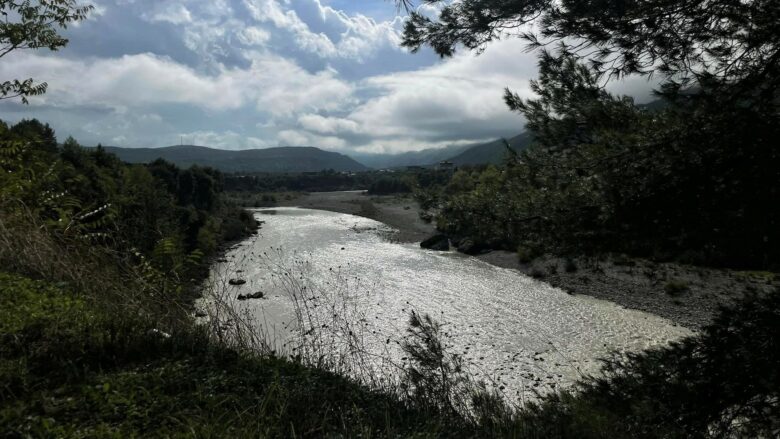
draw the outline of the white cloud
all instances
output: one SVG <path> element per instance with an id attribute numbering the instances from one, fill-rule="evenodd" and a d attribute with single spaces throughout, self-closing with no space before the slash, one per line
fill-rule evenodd
<path id="1" fill-rule="evenodd" d="M 297 11 L 290 8 L 290 3 L 273 0 L 243 0 L 254 19 L 260 22 L 272 24 L 276 27 L 290 32 L 299 48 L 324 58 L 348 58 L 357 61 L 364 61 L 382 47 L 397 48 L 400 41 L 400 18 L 393 21 L 378 22 L 361 14 L 350 15 L 323 4 L 318 0 L 307 0 L 296 2 L 300 10 L 307 13 L 305 22 Z M 322 28 L 322 31 L 313 31 L 312 27 Z"/>
<path id="2" fill-rule="evenodd" d="M 176 25 L 180 25 L 192 22 L 192 16 L 189 10 L 182 3 L 173 3 L 167 2 L 169 3 L 158 4 L 158 5 L 149 17 L 149 21 L 168 22 Z"/>
<path id="3" fill-rule="evenodd" d="M 199 145 L 203 145 L 215 148 L 233 150 L 263 148 L 274 146 L 262 139 L 256 137 L 243 135 L 230 130 L 218 132 L 216 131 L 197 131 L 184 133 L 180 133 L 180 137 L 185 144 Z"/>
<path id="4" fill-rule="evenodd" d="M 4 57 L 0 67 L 0 80 L 31 77 L 50 84 L 47 95 L 31 98 L 31 106 L 18 108 L 6 101 L 0 109 L 2 118 L 40 117 L 55 124 L 60 133 L 85 137 L 87 143 L 112 143 L 124 146 L 160 146 L 177 142 L 182 134 L 196 143 L 225 148 L 265 147 L 279 145 L 310 145 L 343 151 L 396 152 L 474 142 L 520 133 L 524 124 L 520 116 L 507 110 L 502 98 L 504 86 L 530 98 L 528 80 L 537 76 L 536 55 L 524 53 L 522 41 L 511 39 L 492 43 L 481 57 L 463 51 L 451 59 L 437 60 L 430 52 L 411 56 L 399 48 L 401 19 L 378 21 L 354 10 L 361 7 L 358 1 L 347 13 L 327 4 L 328 0 L 96 0 L 100 6 L 92 18 L 67 32 L 72 44 L 61 53 L 21 52 Z M 633 79 L 609 85 L 610 90 L 647 96 L 647 83 Z M 433 13 L 427 4 L 420 11 Z"/>
<path id="5" fill-rule="evenodd" d="M 261 28 L 253 26 L 245 28 L 238 33 L 239 40 L 244 44 L 251 46 L 261 46 L 266 44 L 271 38 L 271 34 L 267 31 Z"/>
<path id="6" fill-rule="evenodd" d="M 256 54 L 248 69 L 222 69 L 217 75 L 206 75 L 166 58 L 148 54 L 128 55 L 115 59 L 79 60 L 24 54 L 7 60 L 0 67 L 0 77 L 22 77 L 33 76 L 40 81 L 47 81 L 51 84 L 47 94 L 30 100 L 34 104 L 44 104 L 68 108 L 83 105 L 100 105 L 112 108 L 172 103 L 193 105 L 204 109 L 216 111 L 236 109 L 251 104 L 259 111 L 279 116 L 288 116 L 297 111 L 336 110 L 352 102 L 352 86 L 340 80 L 332 69 L 309 73 L 287 59 L 272 54 Z"/>
<path id="7" fill-rule="evenodd" d="M 277 137 L 279 146 L 315 146 L 329 150 L 347 150 L 349 145 L 345 140 L 335 136 L 325 136 L 315 135 L 309 132 L 294 130 L 283 130 L 278 133 Z"/>
<path id="8" fill-rule="evenodd" d="M 297 119 L 302 128 L 313 133 L 329 135 L 350 134 L 357 134 L 361 132 L 361 128 L 360 124 L 352 120 L 348 119 L 333 117 L 326 117 L 315 114 L 304 114 Z"/>
<path id="9" fill-rule="evenodd" d="M 316 135 L 327 134 L 343 138 L 362 151 L 371 152 L 397 152 L 491 139 L 504 135 L 513 135 L 522 131 L 523 122 L 520 116 L 509 111 L 503 101 L 503 89 L 508 86 L 522 95 L 530 96 L 528 79 L 535 75 L 536 58 L 523 51 L 522 43 L 512 40 L 495 44 L 481 56 L 465 53 L 430 67 L 411 72 L 403 72 L 369 78 L 362 82 L 363 88 L 373 93 L 374 97 L 364 100 L 345 116 L 337 117 L 314 114 L 302 115 L 298 120 L 299 128 Z"/>

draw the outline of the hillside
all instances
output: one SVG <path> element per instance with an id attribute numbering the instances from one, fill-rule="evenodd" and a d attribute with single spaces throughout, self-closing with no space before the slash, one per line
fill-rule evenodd
<path id="1" fill-rule="evenodd" d="M 458 154 L 447 159 L 458 166 L 466 165 L 490 164 L 502 164 L 506 153 L 506 149 L 503 138 L 491 142 L 473 146 Z M 524 133 L 517 136 L 507 139 L 511 147 L 518 152 L 528 147 L 531 141 L 531 137 L 529 133 Z"/>
<path id="2" fill-rule="evenodd" d="M 441 148 L 433 148 L 396 154 L 351 154 L 356 160 L 365 165 L 376 169 L 402 167 L 409 166 L 421 166 L 434 164 L 467 150 L 471 145 L 456 145 Z"/>
<path id="3" fill-rule="evenodd" d="M 131 163 L 144 163 L 153 161 L 158 158 L 162 158 L 181 167 L 188 167 L 192 165 L 209 166 L 225 172 L 268 172 L 272 173 L 297 172 L 316 172 L 328 169 L 339 171 L 365 171 L 366 167 L 347 156 L 310 147 L 282 147 L 233 151 L 209 148 L 201 146 L 185 145 L 159 148 L 130 148 L 106 147 L 107 151 L 116 154 L 121 160 Z"/>
<path id="4" fill-rule="evenodd" d="M 447 160 L 459 165 L 498 164 L 502 163 L 506 150 L 502 138 L 486 143 L 452 146 L 436 149 L 427 149 L 397 154 L 372 154 L 352 155 L 356 160 L 365 165 L 374 168 L 388 168 L 410 166 L 419 166 L 434 165 L 443 160 Z M 530 136 L 524 133 L 506 140 L 518 151 L 524 149 L 530 144 Z"/>

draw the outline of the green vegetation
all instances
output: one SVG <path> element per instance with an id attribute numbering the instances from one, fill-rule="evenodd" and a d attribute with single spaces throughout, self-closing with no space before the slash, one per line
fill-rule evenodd
<path id="1" fill-rule="evenodd" d="M 749 294 L 700 333 L 667 347 L 606 358 L 602 377 L 584 378 L 576 389 L 552 394 L 524 407 L 513 408 L 469 378 L 458 355 L 447 352 L 447 334 L 431 317 L 412 314 L 403 348 L 409 359 L 398 388 L 372 388 L 317 368 L 304 367 L 305 359 L 281 359 L 228 342 L 191 318 L 192 300 L 208 259 L 223 242 L 252 233 L 253 217 L 224 200 L 222 173 L 197 165 L 185 170 L 163 160 L 129 166 L 101 147 L 88 151 L 69 138 L 60 147 L 51 128 L 34 120 L 10 126 L 0 122 L 0 435 L 12 437 L 145 437 L 149 436 L 308 437 L 610 437 L 776 437 L 780 429 L 780 290 L 763 296 Z M 429 43 L 440 55 L 451 55 L 457 43 L 472 49 L 539 15 L 541 37 L 582 42 L 541 56 L 541 77 L 534 87 L 539 99 L 527 101 L 507 92 L 507 104 L 527 117 L 536 145 L 516 155 L 509 150 L 506 164 L 448 173 L 420 173 L 406 183 L 427 207 L 440 207 L 439 228 L 477 244 L 516 249 L 526 261 L 541 251 L 571 252 L 608 251 L 686 258 L 708 263 L 776 267 L 778 262 L 778 154 L 772 140 L 778 138 L 777 93 L 780 60 L 777 2 L 675 2 L 660 0 L 606 6 L 598 2 L 546 2 L 466 0 L 444 6 L 438 21 L 415 13 L 405 29 L 404 44 L 414 49 Z M 0 37 L 8 49 L 63 46 L 66 42 L 52 28 L 82 19 L 86 11 L 67 0 L 43 2 L 2 2 L 3 7 L 21 14 L 22 22 L 0 25 Z M 656 71 L 663 75 L 663 105 L 650 109 L 603 91 L 601 77 Z M 3 85 L 2 97 L 40 94 L 46 88 L 12 81 Z M 554 273 L 558 266 L 533 267 L 534 277 Z M 682 292 L 687 285 L 670 280 L 670 295 Z M 588 61 L 577 53 L 583 48 L 597 51 Z M 744 275 L 772 278 L 758 271 Z"/>
<path id="2" fill-rule="evenodd" d="M 375 172 L 342 173 L 331 170 L 324 170 L 316 173 L 299 173 L 285 174 L 281 173 L 269 174 L 250 174 L 246 175 L 232 174 L 225 174 L 225 190 L 231 192 L 255 193 L 260 192 L 314 192 L 360 190 L 366 190 L 377 177 Z"/>
<path id="3" fill-rule="evenodd" d="M 527 149 L 508 156 L 505 166 L 456 175 L 441 191 L 439 228 L 458 240 L 465 237 L 494 248 L 514 249 L 521 245 L 557 254 L 613 252 L 697 264 L 775 269 L 780 265 L 780 205 L 771 201 L 780 198 L 780 156 L 773 140 L 780 137 L 777 101 L 780 79 L 780 44 L 777 26 L 780 10 L 776 1 L 716 2 L 654 0 L 609 6 L 598 2 L 509 2 L 496 8 L 487 0 L 470 0 L 444 6 L 437 19 L 414 13 L 405 28 L 404 45 L 415 50 L 427 44 L 442 56 L 450 56 L 460 44 L 472 50 L 525 22 L 535 22 L 538 31 L 522 34 L 531 49 L 539 48 L 539 78 L 531 84 L 537 98 L 525 99 L 507 89 L 505 100 L 509 107 L 523 115 L 535 142 Z M 631 75 L 657 75 L 661 80 L 655 105 L 636 105 L 630 97 L 613 95 L 603 87 L 609 79 Z"/>
<path id="4" fill-rule="evenodd" d="M 141 316 L 128 316 L 88 303 L 93 299 L 45 281 L 35 281 L 18 275 L 0 274 L 0 435 L 11 437 L 126 437 L 130 436 L 265 437 L 318 437 L 337 432 L 351 436 L 405 436 L 412 431 L 433 433 L 442 427 L 438 420 L 410 410 L 391 397 L 364 389 L 345 379 L 323 371 L 308 369 L 281 359 L 248 355 L 220 346 L 201 328 L 183 327 L 168 334 L 160 333 L 153 322 Z"/>
<path id="5" fill-rule="evenodd" d="M 380 195 L 397 194 L 410 193 L 415 183 L 413 177 L 387 177 L 383 176 L 371 184 L 367 192 L 371 195 Z"/>
<path id="6" fill-rule="evenodd" d="M 494 165 L 500 165 L 504 163 L 506 156 L 508 152 L 507 147 L 511 148 L 516 153 L 522 151 L 532 143 L 532 137 L 527 132 L 508 139 L 501 139 L 491 142 L 475 146 L 447 159 L 457 166 L 473 166 L 493 164 Z"/>
<path id="7" fill-rule="evenodd" d="M 215 149 L 201 146 L 181 145 L 159 148 L 123 148 L 111 147 L 106 149 L 124 161 L 132 163 L 148 163 L 158 159 L 163 159 L 182 167 L 188 167 L 193 165 L 210 167 L 225 172 L 246 174 L 251 173 L 316 173 L 329 169 L 341 172 L 354 172 L 368 170 L 365 166 L 345 155 L 312 147 L 281 147 L 261 149 L 239 150 Z"/>
<path id="8" fill-rule="evenodd" d="M 546 399 L 540 404 L 528 408 L 521 416 L 523 425 L 537 437 L 622 438 L 687 437 L 774 437 L 780 429 L 780 353 L 777 334 L 780 329 L 780 290 L 764 298 L 747 297 L 734 309 L 726 310 L 698 336 L 687 339 L 670 347 L 626 356 L 615 355 L 605 362 L 603 378 L 585 380 L 575 392 L 563 392 Z"/>
<path id="9" fill-rule="evenodd" d="M 58 33 L 70 24 L 74 24 L 86 19 L 88 13 L 94 8 L 90 5 L 82 5 L 74 0 L 19 1 L 13 0 L 1 0 L 0 5 L 4 21 L 0 24 L 0 59 L 16 50 L 47 48 L 55 51 L 67 45 L 68 40 Z M 25 79 L 0 80 L 0 100 L 7 99 L 21 98 L 22 103 L 28 104 L 27 96 L 40 96 L 45 93 L 48 87 L 47 83 L 35 83 L 33 78 Z"/>
<path id="10" fill-rule="evenodd" d="M 112 437 L 145 436 L 317 437 L 334 433 L 352 436 L 406 436 L 414 432 L 432 436 L 449 424 L 445 419 L 411 408 L 396 396 L 363 387 L 341 376 L 221 343 L 219 335 L 193 321 L 191 313 L 196 284 L 206 271 L 205 259 L 223 240 L 248 235 L 255 220 L 223 201 L 219 172 L 204 168 L 181 169 L 160 160 L 147 165 L 126 165 L 102 149 L 84 150 L 71 139 L 50 151 L 53 132 L 45 125 L 28 120 L 14 127 L 0 126 L 0 167 L 0 302 L 0 435 L 8 437 Z"/>

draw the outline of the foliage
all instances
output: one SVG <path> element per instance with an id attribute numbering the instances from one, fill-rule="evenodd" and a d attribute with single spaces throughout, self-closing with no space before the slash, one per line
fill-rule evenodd
<path id="1" fill-rule="evenodd" d="M 233 239 L 248 235 L 254 226 L 254 219 L 221 199 L 222 175 L 218 171 L 198 167 L 182 170 L 161 160 L 148 165 L 126 165 L 100 147 L 93 149 L 82 148 L 74 139 L 67 139 L 59 149 L 50 127 L 32 119 L 10 127 L 0 123 L 0 164 L 5 172 L 0 174 L 0 197 L 6 220 L 12 223 L 14 217 L 43 226 L 58 239 L 74 239 L 90 244 L 96 244 L 123 254 L 129 249 L 138 262 L 160 271 L 158 278 L 190 279 L 199 270 L 203 257 L 213 253 L 224 238 Z"/>
<path id="2" fill-rule="evenodd" d="M 384 195 L 402 193 L 410 193 L 414 183 L 410 183 L 411 178 L 385 177 L 381 177 L 370 185 L 368 189 L 368 194 L 375 195 Z"/>
<path id="3" fill-rule="evenodd" d="M 444 5 L 434 18 L 413 12 L 405 28 L 404 45 L 415 50 L 427 44 L 442 56 L 451 56 L 458 45 L 479 50 L 488 42 L 511 34 L 526 39 L 530 49 L 539 49 L 539 80 L 531 82 L 535 99 L 524 99 L 507 89 L 504 99 L 511 109 L 524 115 L 536 144 L 508 162 L 498 178 L 489 183 L 476 184 L 477 175 L 470 175 L 474 187 L 450 185 L 440 219 L 444 231 L 508 249 L 521 245 L 556 252 L 618 251 L 663 259 L 679 257 L 690 263 L 776 268 L 780 262 L 777 246 L 780 215 L 777 205 L 780 157 L 772 141 L 780 135 L 777 107 L 780 78 L 780 9 L 777 2 L 759 0 L 746 2 L 686 0 L 652 0 L 644 2 L 541 1 L 515 0 L 497 3 L 484 0 L 467 0 Z M 659 105 L 638 106 L 627 96 L 614 96 L 604 89 L 607 80 L 632 74 L 661 76 Z"/>
<path id="4" fill-rule="evenodd" d="M 548 399 L 524 412 L 521 420 L 541 437 L 687 437 L 775 437 L 780 429 L 780 360 L 777 335 L 780 328 L 780 291 L 762 297 L 749 296 L 732 308 L 723 310 L 717 319 L 700 334 L 668 347 L 630 355 L 615 355 L 605 361 L 604 377 L 587 379 L 575 393 L 565 392 Z"/>
<path id="5" fill-rule="evenodd" d="M 658 74 L 678 84 L 687 85 L 694 83 L 700 86 L 741 84 L 731 90 L 741 94 L 766 87 L 771 100 L 771 89 L 777 86 L 780 62 L 780 5 L 770 0 L 736 2 L 728 0 L 652 0 L 639 2 L 566 0 L 560 2 L 548 0 L 511 0 L 498 3 L 488 0 L 466 0 L 450 4 L 437 0 L 425 3 L 444 3 L 435 20 L 413 11 L 405 27 L 403 45 L 414 50 L 429 44 L 440 56 L 451 56 L 458 45 L 479 50 L 489 42 L 510 35 L 522 37 L 534 48 L 560 42 L 561 52 L 576 53 L 590 61 L 590 66 L 600 75 L 619 77 L 635 73 L 647 75 Z"/>
<path id="6" fill-rule="evenodd" d="M 222 347 L 200 328 L 184 327 L 170 334 L 160 333 L 151 321 L 91 304 L 82 294 L 48 282 L 31 280 L 22 276 L 0 273 L 0 436 L 111 437 L 151 436 L 320 437 L 329 435 L 398 437 L 412 434 L 433 435 L 447 427 L 423 412 L 413 411 L 389 395 L 371 391 L 333 374 L 303 367 L 282 359 L 254 357 Z"/>
<path id="7" fill-rule="evenodd" d="M 58 33 L 61 29 L 65 29 L 70 24 L 84 20 L 94 7 L 90 5 L 81 5 L 75 0 L 38 0 L 32 1 L 0 0 L 0 12 L 4 17 L 0 25 L 0 59 L 15 50 L 47 48 L 55 51 L 67 45 L 68 40 Z M 14 79 L 0 82 L 0 99 L 8 99 L 20 97 L 23 103 L 28 103 L 27 97 L 40 95 L 46 92 L 47 83 L 36 84 L 32 79 Z"/>
<path id="8" fill-rule="evenodd" d="M 641 108 L 625 97 L 616 97 L 597 87 L 590 72 L 573 58 L 542 56 L 539 81 L 534 84 L 540 99 L 525 101 L 510 93 L 506 98 L 511 107 L 523 113 L 537 136 L 537 144 L 520 154 L 518 161 L 509 161 L 502 171 L 457 176 L 444 192 L 448 196 L 441 215 L 444 230 L 456 236 L 469 236 L 508 250 L 520 245 L 556 252 L 616 251 L 663 259 L 685 255 L 688 262 L 720 265 L 773 267 L 780 261 L 776 245 L 780 209 L 768 200 L 778 197 L 780 156 L 770 140 L 779 136 L 777 116 L 762 112 L 761 108 L 743 108 L 719 101 L 695 104 L 694 110 L 672 106 L 660 111 Z M 724 115 L 723 108 L 734 110 Z"/>

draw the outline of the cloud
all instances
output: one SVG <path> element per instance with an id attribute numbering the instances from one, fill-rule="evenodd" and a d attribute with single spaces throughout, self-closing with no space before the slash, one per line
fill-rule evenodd
<path id="1" fill-rule="evenodd" d="M 149 20 L 163 22 L 168 22 L 175 25 L 179 25 L 193 22 L 190 11 L 181 3 L 169 3 L 159 3 L 152 14 L 149 15 Z"/>
<path id="2" fill-rule="evenodd" d="M 525 53 L 522 41 L 508 40 L 491 43 L 480 57 L 463 51 L 451 59 L 441 60 L 427 48 L 412 56 L 399 47 L 402 19 L 392 16 L 392 6 L 383 1 L 351 2 L 344 0 L 97 0 L 99 8 L 89 20 L 67 30 L 70 46 L 54 55 L 44 51 L 11 53 L 0 64 L 0 80 L 31 77 L 50 83 L 47 95 L 32 98 L 29 107 L 5 101 L 0 106 L 0 117 L 12 121 L 35 116 L 52 123 L 62 138 L 70 134 L 87 144 L 105 143 L 126 146 L 161 146 L 177 143 L 182 134 L 189 142 L 224 148 L 266 147 L 280 145 L 311 145 L 340 151 L 397 152 L 475 142 L 520 133 L 524 120 L 507 109 L 502 98 L 504 86 L 530 98 L 529 80 L 537 76 L 536 55 Z M 648 97 L 648 84 L 634 78 L 610 85 L 610 90 Z M 387 11 L 376 15 L 372 7 Z M 432 13 L 427 4 L 421 10 Z"/>
<path id="3" fill-rule="evenodd" d="M 251 105 L 259 111 L 273 115 L 284 116 L 299 111 L 336 110 L 349 103 L 351 99 L 352 87 L 338 78 L 335 72 L 331 70 L 309 73 L 290 61 L 272 54 L 256 54 L 248 69 L 224 68 L 217 74 L 212 76 L 200 73 L 168 58 L 146 53 L 111 59 L 74 60 L 26 54 L 12 58 L 0 65 L 0 77 L 22 77 L 33 76 L 40 81 L 47 81 L 51 84 L 47 94 L 31 101 L 35 104 L 70 108 L 82 105 L 100 105 L 111 108 L 130 107 L 157 104 L 187 104 L 214 111 L 229 110 Z"/>
<path id="4" fill-rule="evenodd" d="M 214 148 L 232 150 L 264 148 L 275 146 L 260 138 L 250 136 L 246 136 L 230 130 L 225 131 L 198 131 L 183 133 L 180 134 L 183 142 L 187 144 L 200 145 L 207 145 Z"/>
<path id="5" fill-rule="evenodd" d="M 275 0 L 244 0 L 244 4 L 254 19 L 259 22 L 272 24 L 279 29 L 289 32 L 300 49 L 324 58 L 348 58 L 362 63 L 382 47 L 391 47 L 397 50 L 400 39 L 400 20 L 378 22 L 362 14 L 349 14 L 324 5 L 318 0 L 308 0 L 298 1 L 291 4 L 295 9 L 287 9 L 288 4 Z"/>
<path id="6" fill-rule="evenodd" d="M 250 26 L 245 28 L 238 33 L 238 37 L 240 41 L 244 44 L 248 46 L 262 46 L 266 44 L 271 38 L 271 34 L 264 29 L 254 26 Z"/>
<path id="7" fill-rule="evenodd" d="M 522 118 L 508 110 L 502 99 L 504 87 L 509 87 L 522 95 L 530 96 L 528 79 L 535 73 L 535 56 L 524 53 L 521 43 L 517 41 L 507 41 L 494 45 L 481 56 L 465 53 L 430 67 L 408 72 L 401 72 L 367 78 L 361 84 L 361 88 L 370 95 L 345 116 L 330 116 L 318 114 L 303 114 L 298 120 L 299 129 L 318 135 L 326 134 L 340 137 L 364 152 L 400 152 L 514 135 L 522 131 Z"/>

